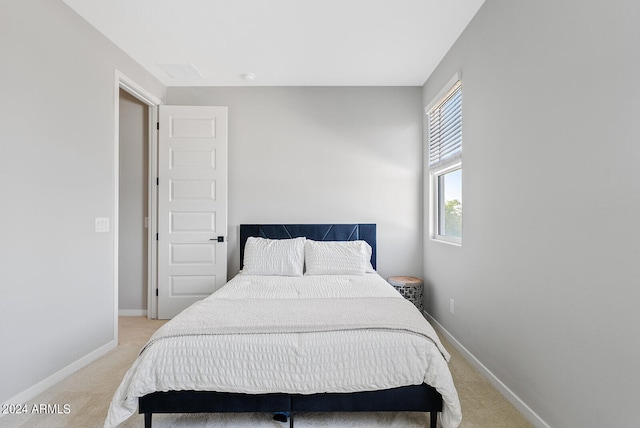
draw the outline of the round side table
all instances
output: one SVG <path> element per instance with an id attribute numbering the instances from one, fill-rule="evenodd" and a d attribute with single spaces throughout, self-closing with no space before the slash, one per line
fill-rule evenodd
<path id="1" fill-rule="evenodd" d="M 388 282 L 406 299 L 412 302 L 422 313 L 423 311 L 423 280 L 419 278 L 407 276 L 393 276 L 388 278 Z"/>

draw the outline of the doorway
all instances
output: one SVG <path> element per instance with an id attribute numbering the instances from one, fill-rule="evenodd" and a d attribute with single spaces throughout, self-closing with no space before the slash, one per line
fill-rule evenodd
<path id="1" fill-rule="evenodd" d="M 120 88 L 119 93 L 119 155 L 118 254 L 118 315 L 123 316 L 146 316 L 148 312 L 148 259 L 149 255 L 148 240 L 149 215 L 148 211 L 149 131 L 149 107 L 129 93 Z"/>
<path id="2" fill-rule="evenodd" d="M 120 313 L 119 285 L 120 280 L 119 254 L 121 250 L 119 226 L 121 201 L 120 194 L 120 118 L 120 98 L 123 93 L 145 106 L 146 118 L 146 134 L 144 134 L 147 155 L 144 161 L 139 162 L 139 168 L 144 167 L 142 162 L 146 162 L 147 174 L 143 179 L 147 193 L 147 202 L 142 204 L 146 209 L 149 227 L 145 228 L 144 216 L 140 221 L 144 230 L 141 240 L 146 240 L 146 282 L 142 284 L 141 288 L 146 291 L 146 314 L 148 318 L 156 318 L 156 306 L 155 295 L 157 276 L 156 270 L 157 250 L 155 229 L 157 219 L 156 208 L 157 200 L 155 187 L 157 174 L 157 133 L 156 126 L 158 115 L 158 107 L 161 101 L 116 69 L 115 76 L 114 109 L 114 205 L 113 237 L 114 241 L 113 274 L 113 297 L 114 307 L 113 322 L 114 340 L 118 341 L 118 317 Z M 141 303 L 140 308 L 132 309 L 132 313 L 123 308 L 123 315 L 143 315 L 145 310 Z"/>

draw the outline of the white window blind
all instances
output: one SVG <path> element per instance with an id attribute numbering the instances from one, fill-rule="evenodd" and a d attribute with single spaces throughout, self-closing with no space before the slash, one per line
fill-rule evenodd
<path id="1" fill-rule="evenodd" d="M 453 160 L 460 157 L 462 149 L 462 130 L 461 126 L 462 114 L 461 106 L 462 100 L 462 94 L 461 81 L 457 81 L 448 93 L 443 97 L 442 101 L 435 105 L 429 112 L 429 166 L 431 167 L 440 165 L 449 160 Z"/>

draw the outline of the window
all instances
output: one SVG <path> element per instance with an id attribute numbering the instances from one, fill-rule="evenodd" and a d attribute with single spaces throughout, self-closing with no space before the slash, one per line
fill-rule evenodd
<path id="1" fill-rule="evenodd" d="M 428 111 L 428 164 L 430 181 L 431 199 L 430 219 L 431 223 L 431 235 L 434 239 L 461 244 L 462 240 L 462 111 L 462 87 L 460 79 L 454 78 L 443 91 L 444 95 L 436 98 L 436 101 Z"/>
<path id="2" fill-rule="evenodd" d="M 449 238 L 452 240 L 461 240 L 462 236 L 462 209 L 461 180 L 462 170 L 460 166 L 456 165 L 454 169 L 436 175 L 436 193 L 438 198 L 436 220 L 437 218 L 436 236 L 439 238 Z"/>

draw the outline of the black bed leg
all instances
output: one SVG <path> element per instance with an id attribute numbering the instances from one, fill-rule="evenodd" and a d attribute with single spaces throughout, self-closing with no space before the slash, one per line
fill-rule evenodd
<path id="1" fill-rule="evenodd" d="M 294 426 L 294 412 L 292 411 L 290 412 L 289 423 L 289 428 L 293 428 Z"/>
<path id="2" fill-rule="evenodd" d="M 437 416 L 438 412 L 430 412 L 430 428 L 436 428 L 437 422 Z"/>
<path id="3" fill-rule="evenodd" d="M 152 413 L 144 413 L 144 424 L 145 428 L 151 428 L 152 426 Z"/>

